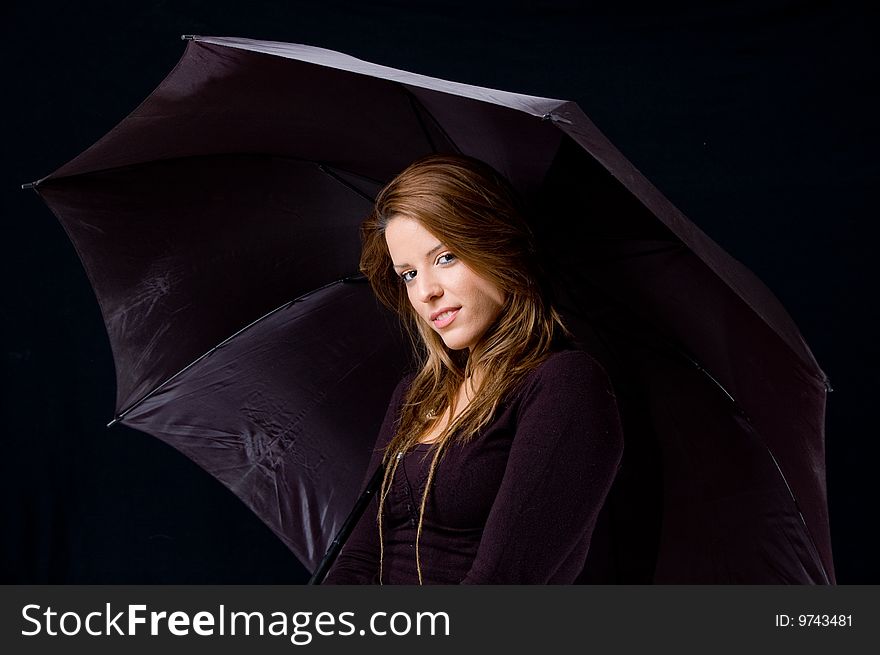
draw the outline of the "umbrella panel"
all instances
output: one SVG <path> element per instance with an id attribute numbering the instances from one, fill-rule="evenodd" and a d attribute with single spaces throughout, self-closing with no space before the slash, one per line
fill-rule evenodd
<path id="1" fill-rule="evenodd" d="M 165 161 L 52 181 L 39 189 L 76 245 L 102 309 L 117 369 L 117 412 L 126 409 L 230 335 L 288 301 L 334 281 L 359 274 L 357 268 L 360 246 L 357 227 L 369 208 L 368 201 L 310 163 L 274 157 L 228 155 Z"/>
<path id="2" fill-rule="evenodd" d="M 410 364 L 406 340 L 393 316 L 379 306 L 365 282 L 336 283 L 284 306 L 220 345 L 131 410 L 123 423 L 154 435 L 182 452 L 226 486 L 270 526 L 306 567 L 315 568 L 356 500 L 390 393 Z"/>

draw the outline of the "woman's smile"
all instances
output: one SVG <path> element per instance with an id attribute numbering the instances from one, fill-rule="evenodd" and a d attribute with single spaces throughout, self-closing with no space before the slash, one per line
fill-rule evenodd
<path id="1" fill-rule="evenodd" d="M 460 308 L 458 309 L 451 309 L 443 311 L 432 320 L 436 328 L 443 328 L 449 325 L 455 318 L 458 314 Z"/>

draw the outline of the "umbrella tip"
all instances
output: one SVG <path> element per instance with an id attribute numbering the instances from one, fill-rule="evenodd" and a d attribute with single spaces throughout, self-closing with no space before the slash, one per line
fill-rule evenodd
<path id="1" fill-rule="evenodd" d="M 24 189 L 29 189 L 36 188 L 38 185 L 38 181 L 34 181 L 34 182 L 25 183 L 21 185 L 21 189 L 26 190 Z"/>
<path id="2" fill-rule="evenodd" d="M 559 123 L 572 124 L 572 121 L 567 119 L 563 117 L 558 114 L 550 112 L 545 114 L 541 116 L 542 122 L 551 121 L 554 123 Z"/>
<path id="3" fill-rule="evenodd" d="M 190 35 L 184 34 L 180 36 L 181 40 L 195 40 L 197 37 L 197 35 Z"/>
<path id="4" fill-rule="evenodd" d="M 109 428 L 116 424 L 121 418 L 121 416 L 116 416 L 108 423 L 106 427 Z"/>

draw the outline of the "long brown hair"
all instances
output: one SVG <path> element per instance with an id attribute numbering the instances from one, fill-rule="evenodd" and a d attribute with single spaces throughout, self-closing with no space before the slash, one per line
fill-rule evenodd
<path id="1" fill-rule="evenodd" d="M 427 498 L 438 462 L 451 442 L 465 443 L 490 421 L 500 403 L 514 391 L 525 376 L 549 356 L 555 343 L 571 336 L 549 300 L 532 232 L 525 217 L 520 198 L 504 177 L 483 161 L 459 155 L 429 155 L 412 163 L 380 191 L 371 213 L 361 226 L 362 250 L 360 266 L 380 301 L 400 315 L 409 333 L 420 366 L 404 398 L 399 425 L 383 456 L 386 467 L 379 500 L 380 584 L 383 560 L 382 509 L 401 454 L 414 446 L 447 409 L 452 417 L 459 388 L 479 368 L 482 383 L 472 401 L 432 444 L 433 458 L 421 502 L 416 540 L 416 563 L 420 585 L 422 580 L 418 546 Z M 410 303 L 404 282 L 393 269 L 384 233 L 389 221 L 398 216 L 414 219 L 447 246 L 472 271 L 504 292 L 505 302 L 499 315 L 472 351 L 448 349 L 440 336 L 420 318 Z"/>

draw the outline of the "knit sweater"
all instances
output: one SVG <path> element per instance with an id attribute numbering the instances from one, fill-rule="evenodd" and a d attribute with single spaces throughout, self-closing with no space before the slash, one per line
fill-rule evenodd
<path id="1" fill-rule="evenodd" d="M 585 351 L 567 350 L 556 352 L 529 373 L 513 394 L 496 411 L 493 419 L 465 444 L 450 444 L 438 465 L 427 501 L 418 551 L 424 584 L 571 584 L 583 570 L 596 520 L 617 471 L 623 453 L 623 436 L 615 395 L 603 367 Z M 430 445 L 420 444 L 403 455 L 385 502 L 382 584 L 418 584 L 415 547 L 419 508 L 432 456 Z M 379 582 L 378 498 L 373 498 L 325 579 L 324 584 L 375 584 Z M 394 434 L 403 398 L 414 376 L 408 375 L 395 388 L 368 470 L 368 478 L 379 464 L 386 446 Z"/>

